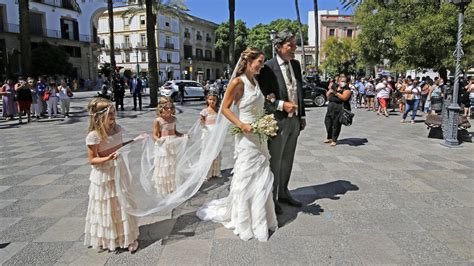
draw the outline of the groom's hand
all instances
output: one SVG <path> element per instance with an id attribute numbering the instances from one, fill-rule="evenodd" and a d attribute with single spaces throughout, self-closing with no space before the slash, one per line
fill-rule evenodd
<path id="1" fill-rule="evenodd" d="M 296 111 L 297 107 L 298 106 L 290 102 L 284 102 L 283 105 L 283 109 L 288 113 L 292 113 Z"/>

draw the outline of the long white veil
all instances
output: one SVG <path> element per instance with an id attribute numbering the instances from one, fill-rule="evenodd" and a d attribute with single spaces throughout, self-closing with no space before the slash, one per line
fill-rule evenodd
<path id="1" fill-rule="evenodd" d="M 210 131 L 206 137 L 202 137 L 201 125 L 199 119 L 195 123 L 184 138 L 167 139 L 168 143 L 174 146 L 176 157 L 175 190 L 169 194 L 163 194 L 154 187 L 152 178 L 156 167 L 160 167 L 154 159 L 159 145 L 155 145 L 151 136 L 146 136 L 136 140 L 118 150 L 118 156 L 115 162 L 116 167 L 115 176 L 117 197 L 128 213 L 135 216 L 144 216 L 159 212 L 166 215 L 196 194 L 205 180 L 213 161 L 222 149 L 227 135 L 229 131 L 230 121 L 221 114 L 222 106 L 218 113 L 215 127 Z M 240 62 L 240 58 L 234 70 L 229 83 L 235 78 L 237 67 Z M 234 103 L 231 110 L 236 111 Z"/>

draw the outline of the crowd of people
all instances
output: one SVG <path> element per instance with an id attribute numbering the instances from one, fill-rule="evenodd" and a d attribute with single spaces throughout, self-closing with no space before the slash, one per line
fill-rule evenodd
<path id="1" fill-rule="evenodd" d="M 415 119 L 418 111 L 427 114 L 441 114 L 445 98 L 453 92 L 453 83 L 450 79 L 446 81 L 440 77 L 432 79 L 430 77 L 414 78 L 408 76 L 405 78 L 400 77 L 396 80 L 392 77 L 388 76 L 377 79 L 369 78 L 365 78 L 357 79 L 349 85 L 352 92 L 351 105 L 356 108 L 364 108 L 368 111 L 374 111 L 378 115 L 389 117 L 389 108 L 393 113 L 397 109 L 402 114 L 402 118 L 400 122 L 404 123 L 409 117 L 411 123 L 415 123 Z M 471 115 L 471 109 L 470 94 L 474 92 L 474 77 L 470 76 L 466 81 L 460 79 L 458 102 L 461 108 L 461 115 L 468 117 Z"/>
<path id="2" fill-rule="evenodd" d="M 17 82 L 10 78 L 6 79 L 0 90 L 0 94 L 3 98 L 2 117 L 7 120 L 11 120 L 18 116 L 20 125 L 25 117 L 28 124 L 34 118 L 38 120 L 45 116 L 49 119 L 59 116 L 59 111 L 62 117 L 68 118 L 70 113 L 70 101 L 73 96 L 72 90 L 65 79 L 57 80 L 51 77 L 40 77 L 36 80 L 31 77 L 25 78 L 20 76 Z M 58 112 L 58 104 L 61 105 Z"/>

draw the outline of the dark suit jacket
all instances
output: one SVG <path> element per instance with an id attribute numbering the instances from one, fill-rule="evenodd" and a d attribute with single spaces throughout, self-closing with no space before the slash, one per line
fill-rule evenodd
<path id="1" fill-rule="evenodd" d="M 277 59 L 276 57 L 264 63 L 264 67 L 260 71 L 260 73 L 257 78 L 261 90 L 265 97 L 273 92 L 278 100 L 289 101 L 287 88 Z M 300 64 L 297 60 L 291 60 L 290 62 L 296 79 L 298 103 L 298 117 L 305 117 L 303 82 Z M 277 101 L 273 104 L 266 100 L 265 107 L 267 113 L 274 114 L 276 119 L 280 120 L 285 117 L 289 117 L 287 111 L 277 111 Z"/>

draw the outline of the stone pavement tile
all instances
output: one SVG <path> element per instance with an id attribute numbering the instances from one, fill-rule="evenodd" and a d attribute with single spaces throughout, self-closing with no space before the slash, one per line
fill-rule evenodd
<path id="1" fill-rule="evenodd" d="M 29 216 L 30 213 L 34 211 L 47 202 L 46 200 L 25 200 L 22 199 L 18 200 L 12 200 L 11 203 L 4 207 L 5 208 L 0 209 L 0 217 L 20 217 Z"/>
<path id="2" fill-rule="evenodd" d="M 213 249 L 215 244 L 210 240 L 183 240 L 172 243 L 167 243 L 164 247 L 160 257 L 158 265 L 205 265 L 209 264 L 209 260 L 211 251 L 211 245 Z M 183 251 L 187 254 L 183 257 Z"/>
<path id="3" fill-rule="evenodd" d="M 39 158 L 43 157 L 47 158 L 47 156 L 43 156 L 44 154 L 44 149 L 42 149 L 43 151 L 25 152 L 18 152 L 16 155 L 12 156 L 5 156 L 3 157 L 8 157 L 20 159 L 29 158 Z"/>
<path id="4" fill-rule="evenodd" d="M 62 145 L 54 149 L 53 149 L 49 151 L 56 152 L 64 152 L 77 151 L 77 147 L 74 145 L 69 145 L 65 144 L 67 145 Z"/>
<path id="5" fill-rule="evenodd" d="M 447 243 L 446 246 L 454 253 L 460 257 L 464 260 L 469 262 L 471 265 L 474 261 L 474 245 L 471 243 Z"/>
<path id="6" fill-rule="evenodd" d="M 161 245 L 160 241 L 154 242 L 149 243 L 145 241 L 140 241 L 140 248 L 136 254 L 132 254 L 129 252 L 124 252 L 119 254 L 115 254 L 109 257 L 105 265 L 158 265 L 161 257 L 161 254 L 165 246 Z"/>
<path id="7" fill-rule="evenodd" d="M 12 186 L 0 186 L 0 193 L 10 188 Z"/>
<path id="8" fill-rule="evenodd" d="M 446 210 L 441 210 L 437 208 L 430 208 L 422 209 L 418 208 L 416 209 L 401 209 L 401 212 L 405 215 L 409 217 L 416 222 L 422 227 L 426 230 L 462 230 L 459 224 L 447 214 Z"/>
<path id="9" fill-rule="evenodd" d="M 89 176 L 90 174 L 90 165 L 89 168 L 89 173 L 85 174 L 67 174 L 62 176 L 51 183 L 51 185 L 63 185 L 82 186 L 86 185 L 89 186 L 90 184 Z"/>
<path id="10" fill-rule="evenodd" d="M 348 163 L 364 163 L 364 161 L 359 158 L 355 156 L 336 156 L 340 161 Z"/>
<path id="11" fill-rule="evenodd" d="M 349 164 L 341 162 L 339 163 L 329 162 L 325 162 L 327 163 L 322 163 L 322 164 L 326 170 L 330 171 L 333 170 L 351 170 L 353 169 Z"/>
<path id="12" fill-rule="evenodd" d="M 49 165 L 53 166 L 57 165 L 61 165 L 62 166 L 67 164 L 64 164 L 72 159 L 68 158 L 65 158 L 59 157 L 61 158 L 47 158 L 49 159 L 41 164 L 45 165 Z"/>
<path id="13" fill-rule="evenodd" d="M 235 239 L 215 239 L 212 243 L 212 248 L 210 254 L 210 265 L 259 265 L 259 262 L 263 260 L 265 255 L 269 256 L 270 252 L 268 249 L 268 243 L 260 243 L 254 239 L 248 241 L 244 241 L 239 238 Z M 263 246 L 267 246 L 267 250 L 263 249 L 262 245 Z M 294 264 L 298 263 L 298 261 L 295 261 Z"/>
<path id="14" fill-rule="evenodd" d="M 450 181 L 458 186 L 462 186 L 463 187 L 467 190 L 473 192 L 474 192 L 474 179 L 451 179 Z"/>
<path id="15" fill-rule="evenodd" d="M 84 234 L 84 229 L 85 219 L 83 218 L 69 217 L 67 218 L 62 218 L 55 224 L 50 227 L 42 234 L 33 241 L 36 242 L 61 242 L 74 241 L 78 241 L 80 237 Z"/>
<path id="16" fill-rule="evenodd" d="M 337 225 L 332 219 L 330 211 L 326 210 L 318 215 L 301 212 L 297 213 L 297 216 L 289 217 L 279 216 L 279 219 L 283 218 L 288 220 L 285 225 L 280 225 L 280 227 L 271 237 L 272 241 L 283 241 L 287 237 L 309 236 L 313 236 L 318 237 L 321 235 L 329 235 L 333 234 L 339 230 Z M 231 230 L 225 229 L 231 232 L 233 234 Z M 216 233 L 217 236 L 217 230 Z"/>
<path id="17" fill-rule="evenodd" d="M 345 196 L 339 199 L 330 199 L 326 198 L 317 200 L 316 202 L 320 205 L 323 210 L 328 211 L 344 211 L 361 210 L 365 210 L 366 208 L 356 201 L 355 202 L 351 195 L 351 197 L 345 197 Z"/>
<path id="18" fill-rule="evenodd" d="M 43 174 L 47 172 L 51 169 L 52 166 L 46 165 L 36 165 L 17 172 L 18 175 L 36 175 Z"/>
<path id="19" fill-rule="evenodd" d="M 46 185 L 48 186 L 43 186 L 31 193 L 26 196 L 25 195 L 25 199 L 52 199 L 57 197 L 72 188 L 70 187 L 72 186 L 64 185 Z"/>
<path id="20" fill-rule="evenodd" d="M 0 218 L 0 232 L 6 229 L 12 225 L 16 223 L 22 219 L 17 217 L 13 217 L 11 218 Z"/>
<path id="21" fill-rule="evenodd" d="M 315 162 L 324 163 L 334 163 L 341 162 L 337 157 L 336 155 L 324 156 L 318 155 L 318 151 L 311 151 L 312 155 L 313 154 L 315 155 L 313 157 Z"/>
<path id="22" fill-rule="evenodd" d="M 0 200 L 0 210 L 1 210 L 6 207 L 16 202 L 18 200 Z M 0 217 L 2 217 L 1 214 Z"/>
<path id="23" fill-rule="evenodd" d="M 373 216 L 369 212 L 365 211 L 335 211 L 330 215 L 338 227 L 340 232 L 346 234 L 359 233 L 382 232 L 377 222 L 373 220 Z"/>
<path id="24" fill-rule="evenodd" d="M 450 250 L 447 246 L 424 232 L 398 232 L 396 233 L 389 233 L 388 235 L 393 242 L 408 256 L 416 263 L 421 263 L 425 264 L 434 263 L 450 263 L 463 261 L 463 259 Z"/>
<path id="25" fill-rule="evenodd" d="M 468 169 L 472 169 L 474 168 L 474 164 L 472 160 L 466 160 L 467 159 L 470 157 L 466 157 L 465 160 L 459 160 L 461 161 L 456 161 L 457 165 L 462 165 L 466 167 Z M 455 168 L 449 168 L 452 169 L 457 169 Z"/>
<path id="26" fill-rule="evenodd" d="M 447 158 L 445 158 L 445 157 L 433 154 L 422 154 L 418 155 L 418 156 L 423 158 L 429 161 L 439 162 L 443 162 L 447 160 Z"/>
<path id="27" fill-rule="evenodd" d="M 443 243 L 450 243 L 467 244 L 471 244 L 473 243 L 468 243 L 473 240 L 473 236 L 471 231 L 471 235 L 469 238 L 469 234 L 466 234 L 466 232 L 459 230 L 441 230 L 437 231 L 429 231 L 430 235 L 438 240 Z"/>
<path id="28" fill-rule="evenodd" d="M 439 191 L 444 192 L 453 192 L 451 191 L 458 192 L 465 192 L 469 191 L 468 189 L 455 184 L 455 180 L 454 183 L 450 178 L 432 177 L 421 177 L 420 179 L 426 184 L 427 184 Z"/>
<path id="29" fill-rule="evenodd" d="M 447 210 L 447 212 L 451 218 L 464 228 L 470 230 L 474 230 L 474 208 L 469 208 L 465 207 L 467 208 L 454 208 Z"/>
<path id="30" fill-rule="evenodd" d="M 232 230 L 229 229 L 224 227 L 223 225 L 219 225 L 219 227 L 215 229 L 214 234 L 214 239 L 217 240 L 224 239 L 239 240 L 240 238 L 236 235 L 234 234 Z"/>
<path id="31" fill-rule="evenodd" d="M 424 168 L 412 162 L 396 161 L 385 161 L 387 162 L 374 163 L 370 163 L 371 166 L 375 169 L 394 170 L 423 170 Z"/>
<path id="32" fill-rule="evenodd" d="M 15 167 L 23 167 L 39 165 L 48 160 L 48 158 L 29 158 L 25 159 L 16 159 L 16 162 L 12 164 L 11 165 Z"/>
<path id="33" fill-rule="evenodd" d="M 5 248 L 0 249 L 0 265 L 4 265 L 4 263 L 14 256 L 25 247 L 28 243 L 29 242 L 11 242 L 13 243 L 9 243 Z"/>
<path id="34" fill-rule="evenodd" d="M 397 209 L 398 207 L 397 205 L 393 204 L 390 200 L 389 196 L 387 194 L 383 193 L 373 192 L 375 193 L 357 193 L 351 196 L 350 199 L 351 200 L 357 203 L 363 207 L 360 209 L 384 209 L 388 210 Z"/>
<path id="35" fill-rule="evenodd" d="M 38 189 L 38 186 L 13 186 L 8 189 L 2 192 L 0 192 L 0 199 L 15 199 L 22 198 L 32 192 Z"/>
<path id="36" fill-rule="evenodd" d="M 467 166 L 461 163 L 460 163 L 453 161 L 444 161 L 440 162 L 431 162 L 431 163 L 444 168 L 449 169 L 454 169 L 452 170 L 459 169 L 472 169 L 472 167 Z"/>
<path id="37" fill-rule="evenodd" d="M 57 219 L 44 217 L 40 218 L 32 217 L 25 217 L 16 223 L 10 226 L 8 230 L 4 231 L 0 235 L 0 242 L 13 242 L 20 241 L 22 242 L 27 241 L 31 241 L 48 229 L 52 225 L 57 222 Z"/>
<path id="38" fill-rule="evenodd" d="M 411 192 L 435 192 L 438 190 L 422 182 L 424 181 L 413 179 L 415 180 L 395 180 L 393 181 L 405 189 L 406 191 Z"/>
<path id="39" fill-rule="evenodd" d="M 74 186 L 69 190 L 60 195 L 59 198 L 78 198 L 83 199 L 88 198 L 88 196 L 89 186 L 84 186 L 76 185 L 78 186 Z"/>
<path id="40" fill-rule="evenodd" d="M 41 186 L 49 184 L 55 180 L 61 177 L 61 175 L 37 175 L 39 176 L 35 176 L 19 184 L 19 185 L 28 186 Z"/>
<path id="41" fill-rule="evenodd" d="M 435 192 L 433 193 L 417 193 L 416 196 L 423 201 L 429 205 L 434 208 L 444 209 L 448 208 L 463 207 L 462 203 L 451 197 L 446 193 L 442 192 Z"/>
<path id="42" fill-rule="evenodd" d="M 156 241 L 166 239 L 171 235 L 175 225 L 177 219 L 169 219 L 161 220 L 157 218 L 154 222 L 153 219 L 148 220 L 148 218 L 145 218 L 145 221 L 140 221 L 141 225 L 139 227 L 139 239 L 146 241 Z M 148 222 L 145 224 L 142 222 Z"/>
<path id="43" fill-rule="evenodd" d="M 69 242 L 73 243 L 71 247 L 62 254 L 61 254 L 60 258 L 56 261 L 55 265 L 104 265 L 110 257 L 117 256 L 113 252 L 109 253 L 110 252 L 102 252 L 100 253 L 96 250 L 91 248 L 87 248 L 82 241 L 78 242 Z M 139 251 L 136 257 L 139 257 Z"/>
<path id="44" fill-rule="evenodd" d="M 64 163 L 62 164 L 65 165 L 71 165 L 75 166 L 77 165 L 81 166 L 87 164 L 88 164 L 88 159 L 86 157 L 80 158 L 75 158 L 71 160 L 71 159 L 67 161 Z"/>
<path id="45" fill-rule="evenodd" d="M 64 216 L 67 217 L 82 217 L 85 219 L 87 211 L 88 206 L 88 202 L 89 202 L 88 198 L 84 198 L 79 204 L 66 215 Z"/>
<path id="46" fill-rule="evenodd" d="M 58 261 L 58 260 L 66 250 L 68 250 L 73 244 L 72 242 L 38 243 L 30 243 L 19 252 L 10 259 L 6 261 L 4 265 L 28 265 L 32 264 L 43 265 L 51 265 Z"/>
<path id="47" fill-rule="evenodd" d="M 368 265 L 393 264 L 406 264 L 413 263 L 411 259 L 406 255 L 402 251 L 385 233 L 355 233 L 357 234 L 352 234 L 347 237 L 348 243 L 350 246 L 361 260 L 363 264 Z"/>
<path id="48" fill-rule="evenodd" d="M 84 200 L 78 199 L 55 199 L 43 205 L 31 214 L 31 216 L 36 217 L 64 217 L 78 205 Z"/>
<path id="49" fill-rule="evenodd" d="M 44 173 L 49 174 L 60 174 L 65 175 L 73 172 L 79 167 L 77 166 L 71 166 L 63 165 L 59 165 L 50 169 L 50 170 Z"/>
<path id="50" fill-rule="evenodd" d="M 72 159 L 79 158 L 87 158 L 87 155 L 84 149 L 84 151 L 77 151 L 77 148 L 76 146 L 75 149 L 76 151 L 71 151 L 66 153 L 61 156 L 61 158 L 68 158 Z"/>
<path id="51" fill-rule="evenodd" d="M 0 186 L 14 186 L 24 182 L 32 178 L 32 175 L 15 175 L 13 174 L 0 180 Z"/>
<path id="52" fill-rule="evenodd" d="M 412 219 L 398 210 L 368 210 L 367 212 L 374 222 L 376 222 L 381 231 L 386 232 L 417 232 L 426 231 Z"/>
<path id="53" fill-rule="evenodd" d="M 295 253 L 298 254 L 304 254 L 310 262 L 309 264 L 341 265 L 345 265 L 349 264 L 354 265 L 360 265 L 363 263 L 348 243 L 348 239 L 343 235 L 335 233 L 334 235 L 323 235 L 319 237 L 304 237 L 298 242 L 292 243 L 301 250 Z M 293 264 L 291 260 L 286 260 L 286 264 Z M 280 251 L 284 257 L 284 253 Z M 273 245 L 273 242 L 269 244 Z"/>
<path id="54" fill-rule="evenodd" d="M 90 174 L 91 170 L 91 166 L 89 165 L 83 165 L 70 172 L 69 174 L 73 174 L 86 176 Z"/>
<path id="55" fill-rule="evenodd" d="M 429 208 L 430 206 L 429 204 L 423 201 L 418 197 L 417 198 L 417 193 L 402 192 L 400 193 L 386 193 L 389 197 L 389 203 L 394 204 L 399 207 L 397 208 L 404 209 L 418 209 Z"/>
<path id="56" fill-rule="evenodd" d="M 465 207 L 467 207 L 474 208 L 474 192 L 447 192 L 446 194 L 455 199 L 459 202 Z"/>
<path id="57" fill-rule="evenodd" d="M 406 192 L 405 188 L 404 188 L 396 182 L 398 180 L 388 180 L 372 179 L 365 177 L 364 177 L 363 181 L 367 182 L 368 184 L 372 186 L 374 190 L 380 193 L 393 193 L 393 192 L 397 193 Z"/>

